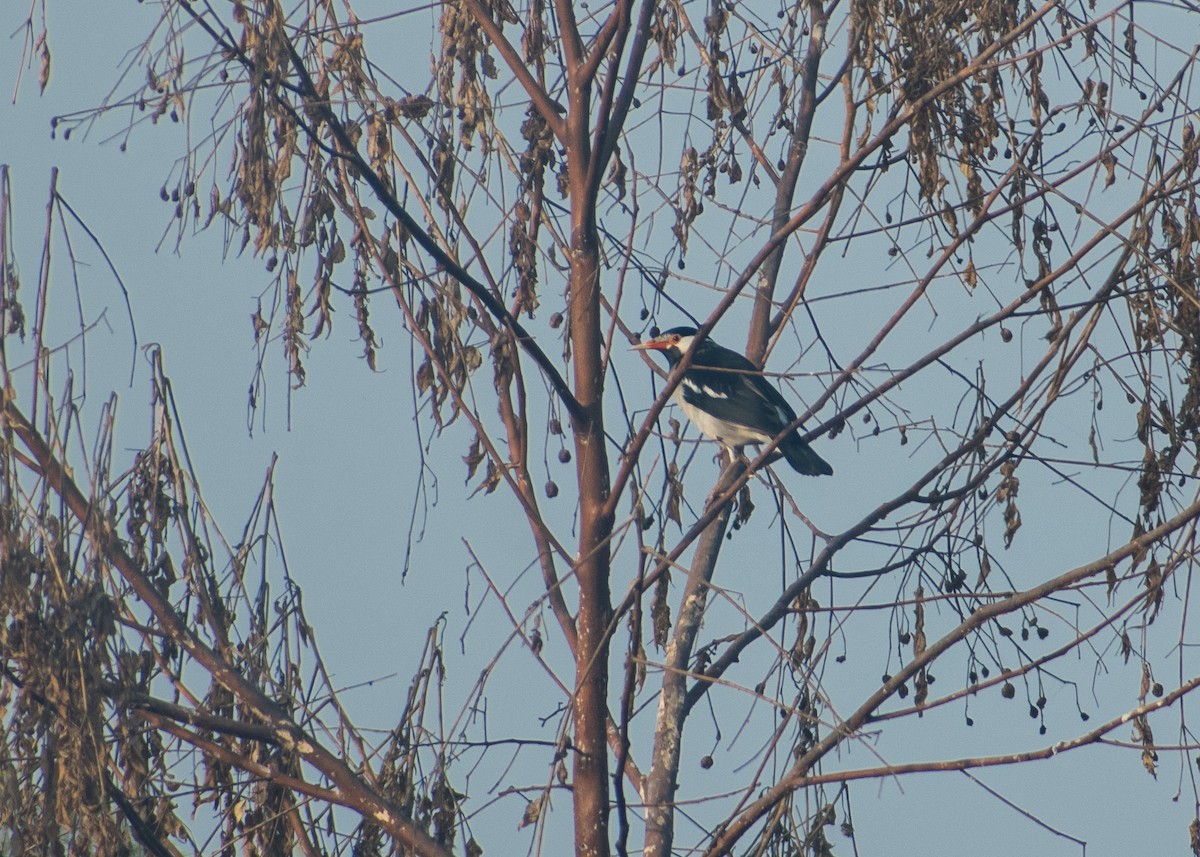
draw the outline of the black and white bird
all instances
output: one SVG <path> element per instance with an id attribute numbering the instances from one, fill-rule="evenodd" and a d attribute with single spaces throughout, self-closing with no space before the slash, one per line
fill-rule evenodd
<path id="1" fill-rule="evenodd" d="M 775 386 L 766 379 L 755 365 L 743 355 L 719 345 L 706 338 L 697 340 L 695 328 L 683 326 L 671 329 L 635 346 L 633 350 L 651 350 L 663 353 L 673 369 L 692 347 L 695 353 L 674 394 L 676 400 L 690 420 L 704 435 L 720 442 L 728 448 L 737 449 L 747 443 L 765 443 L 771 441 L 796 419 L 796 414 Z M 804 475 L 832 475 L 833 469 L 792 429 L 780 442 L 778 449 L 795 470 Z"/>

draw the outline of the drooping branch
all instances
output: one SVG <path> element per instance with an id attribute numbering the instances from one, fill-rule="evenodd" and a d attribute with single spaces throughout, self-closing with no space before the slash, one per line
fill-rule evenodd
<path id="1" fill-rule="evenodd" d="M 4 400 L 3 422 L 22 441 L 34 470 L 62 500 L 67 510 L 84 528 L 93 543 L 159 623 L 165 635 L 195 660 L 213 679 L 232 694 L 271 730 L 278 745 L 295 753 L 334 785 L 334 790 L 321 789 L 324 795 L 333 801 L 361 813 L 422 857 L 449 857 L 449 852 L 410 820 L 402 810 L 373 790 L 336 754 L 325 748 L 316 738 L 301 727 L 262 690 L 193 633 L 192 629 L 145 573 L 122 548 L 101 510 L 95 508 L 72 479 L 70 472 L 12 400 Z M 269 771 L 250 770 L 251 760 L 235 755 L 228 761 L 257 775 L 270 775 Z M 166 728 L 171 722 L 162 718 L 158 722 Z M 146 717 L 163 718 L 146 710 Z M 187 731 L 173 724 L 169 729 Z"/>
<path id="2" fill-rule="evenodd" d="M 487 38 L 489 43 L 496 47 L 511 72 L 529 96 L 542 119 L 560 143 L 566 143 L 566 126 L 563 116 L 567 111 L 563 106 L 555 102 L 532 74 L 528 66 L 511 43 L 507 39 L 487 8 L 478 0 L 461 0 Z"/>
<path id="3" fill-rule="evenodd" d="M 359 152 L 348 130 L 317 89 L 301 56 L 292 42 L 287 40 L 286 45 L 294 73 L 299 81 L 294 90 L 304 103 L 304 109 L 319 117 L 317 125 L 310 123 L 302 112 L 277 93 L 272 93 L 275 100 L 307 134 L 312 144 L 332 156 L 351 162 L 380 202 L 442 269 L 471 293 L 500 323 L 511 331 L 515 340 L 537 365 L 568 412 L 573 415 L 579 411 L 579 405 L 567 382 L 534 337 L 509 311 L 484 283 L 480 282 L 456 261 L 403 206 L 387 182 Z M 250 72 L 256 72 L 255 63 L 238 44 L 222 36 L 192 4 L 181 2 L 180 7 L 208 34 L 218 48 L 236 59 Z M 321 137 L 318 126 L 323 124 L 328 128 L 337 145 L 331 146 Z"/>

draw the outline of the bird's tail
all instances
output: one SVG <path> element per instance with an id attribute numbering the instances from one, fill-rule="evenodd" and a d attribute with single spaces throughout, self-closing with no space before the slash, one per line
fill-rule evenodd
<path id="1" fill-rule="evenodd" d="M 780 444 L 779 449 L 793 469 L 804 475 L 832 475 L 833 471 L 832 466 L 823 459 L 805 442 L 794 432 Z"/>

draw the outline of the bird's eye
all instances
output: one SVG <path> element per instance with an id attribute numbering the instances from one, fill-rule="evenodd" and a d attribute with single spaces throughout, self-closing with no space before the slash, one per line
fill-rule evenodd
<path id="1" fill-rule="evenodd" d="M 678 344 L 681 340 L 681 336 L 677 334 L 676 334 L 672 336 L 672 340 L 671 340 L 673 344 Z"/>

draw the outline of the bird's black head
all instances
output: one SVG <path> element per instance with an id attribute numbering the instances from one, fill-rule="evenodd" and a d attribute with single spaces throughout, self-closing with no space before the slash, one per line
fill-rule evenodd
<path id="1" fill-rule="evenodd" d="M 683 356 L 691 346 L 697 332 L 696 328 L 688 326 L 678 326 L 662 332 L 648 340 L 637 345 L 633 346 L 634 350 L 655 350 L 664 354 L 672 366 Z"/>

